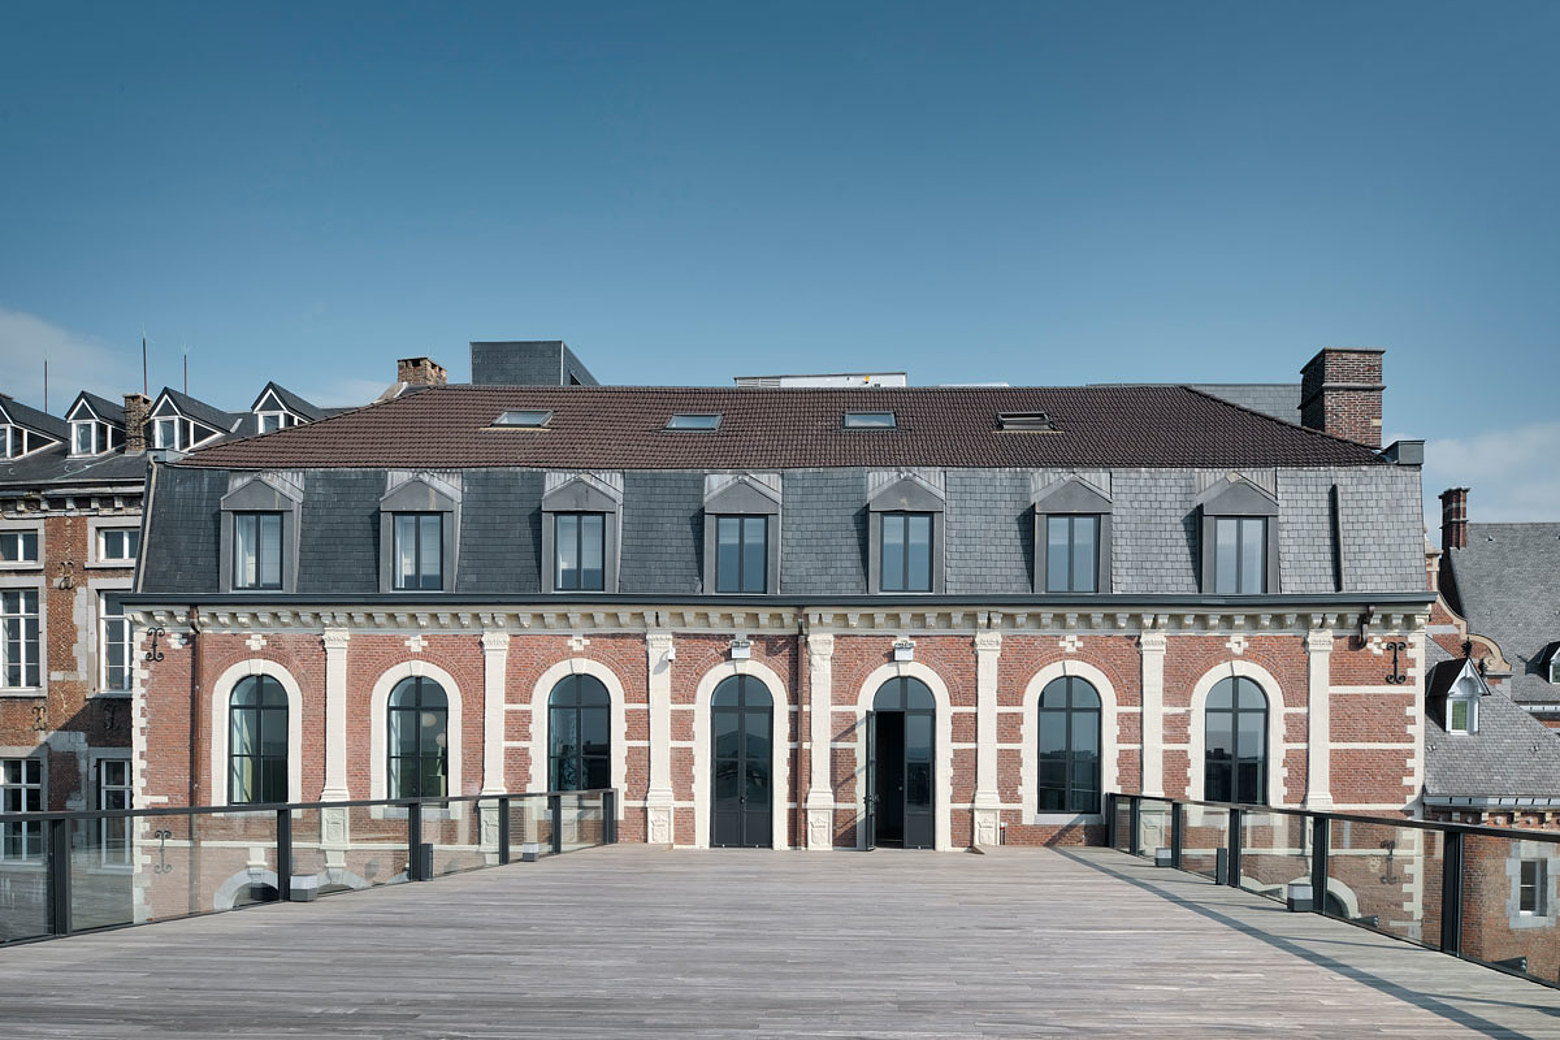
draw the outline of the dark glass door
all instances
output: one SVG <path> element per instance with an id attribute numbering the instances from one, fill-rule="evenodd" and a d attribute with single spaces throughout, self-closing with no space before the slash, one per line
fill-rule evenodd
<path id="1" fill-rule="evenodd" d="M 935 749 L 935 702 L 929 689 L 916 678 L 895 678 L 884 684 L 874 699 L 874 711 L 868 715 L 868 848 L 878 845 L 920 849 L 935 847 L 934 757 Z"/>
<path id="2" fill-rule="evenodd" d="M 772 843 L 772 698 L 761 682 L 748 676 L 735 676 L 722 682 L 713 694 L 711 707 L 713 792 L 711 844 L 718 847 L 769 847 Z"/>

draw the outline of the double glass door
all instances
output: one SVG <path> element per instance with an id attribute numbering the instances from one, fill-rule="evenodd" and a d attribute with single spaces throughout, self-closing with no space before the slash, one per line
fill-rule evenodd
<path id="1" fill-rule="evenodd" d="M 772 843 L 772 747 L 773 699 L 760 680 L 741 674 L 724 680 L 715 690 L 711 703 L 713 782 L 711 844 L 718 847 L 769 847 Z"/>
<path id="2" fill-rule="evenodd" d="M 895 678 L 879 689 L 867 718 L 866 818 L 867 847 L 933 848 L 935 839 L 934 763 L 935 701 L 925 684 L 913 678 Z"/>

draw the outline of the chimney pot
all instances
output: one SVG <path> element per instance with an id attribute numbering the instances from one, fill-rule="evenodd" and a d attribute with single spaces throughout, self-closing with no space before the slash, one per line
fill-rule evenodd
<path id="1" fill-rule="evenodd" d="M 398 382 L 409 385 L 437 387 L 447 385 L 447 370 L 429 357 L 418 357 L 398 359 Z"/>
<path id="2" fill-rule="evenodd" d="M 139 454 L 145 452 L 147 445 L 146 434 L 151 402 L 148 397 L 140 393 L 128 393 L 123 396 L 125 419 L 125 451 L 129 454 Z"/>
<path id="3" fill-rule="evenodd" d="M 1467 547 L 1467 505 L 1469 488 L 1462 487 L 1446 489 L 1439 497 L 1442 504 L 1442 550 L 1462 549 Z"/>

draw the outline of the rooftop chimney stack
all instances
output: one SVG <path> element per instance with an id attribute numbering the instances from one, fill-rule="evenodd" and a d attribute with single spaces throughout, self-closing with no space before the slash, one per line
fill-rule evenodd
<path id="1" fill-rule="evenodd" d="M 1465 487 L 1448 489 L 1439 496 L 1442 506 L 1442 516 L 1441 539 L 1443 552 L 1450 549 L 1462 549 L 1467 547 L 1467 502 L 1469 489 Z"/>
<path id="2" fill-rule="evenodd" d="M 1301 369 L 1301 425 L 1375 448 L 1381 448 L 1383 383 L 1382 348 L 1324 348 Z"/>
<path id="3" fill-rule="evenodd" d="M 146 430 L 149 417 L 151 402 L 148 397 L 140 393 L 128 393 L 123 396 L 125 421 L 125 450 L 127 454 L 141 454 L 147 450 Z"/>
<path id="4" fill-rule="evenodd" d="M 447 385 L 447 370 L 428 357 L 398 359 L 398 382 L 406 385 L 435 387 Z"/>

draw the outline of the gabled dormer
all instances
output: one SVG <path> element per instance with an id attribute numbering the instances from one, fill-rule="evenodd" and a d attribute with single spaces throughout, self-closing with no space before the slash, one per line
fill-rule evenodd
<path id="1" fill-rule="evenodd" d="M 251 406 L 250 411 L 256 418 L 256 431 L 262 434 L 312 422 L 324 417 L 325 412 L 273 381 L 268 382 Z"/>
<path id="2" fill-rule="evenodd" d="M 164 388 L 151 410 L 149 421 L 150 429 L 149 444 L 154 449 L 186 452 L 213 442 L 236 428 L 241 417 L 221 411 L 179 392 Z"/>
<path id="3" fill-rule="evenodd" d="M 70 435 L 69 425 L 59 419 L 20 403 L 6 395 L 0 394 L 0 447 L 6 459 L 20 459 L 52 446 L 66 442 Z"/>
<path id="4" fill-rule="evenodd" d="M 122 448 L 124 444 L 125 418 L 122 407 L 94 394 L 81 392 L 65 416 L 70 428 L 70 456 L 75 457 L 94 457 Z"/>
<path id="5" fill-rule="evenodd" d="M 1478 732 L 1480 698 L 1490 694 L 1490 689 L 1473 659 L 1465 659 L 1441 662 L 1433 668 L 1427 682 L 1426 691 L 1427 713 L 1450 735 L 1472 736 Z"/>

